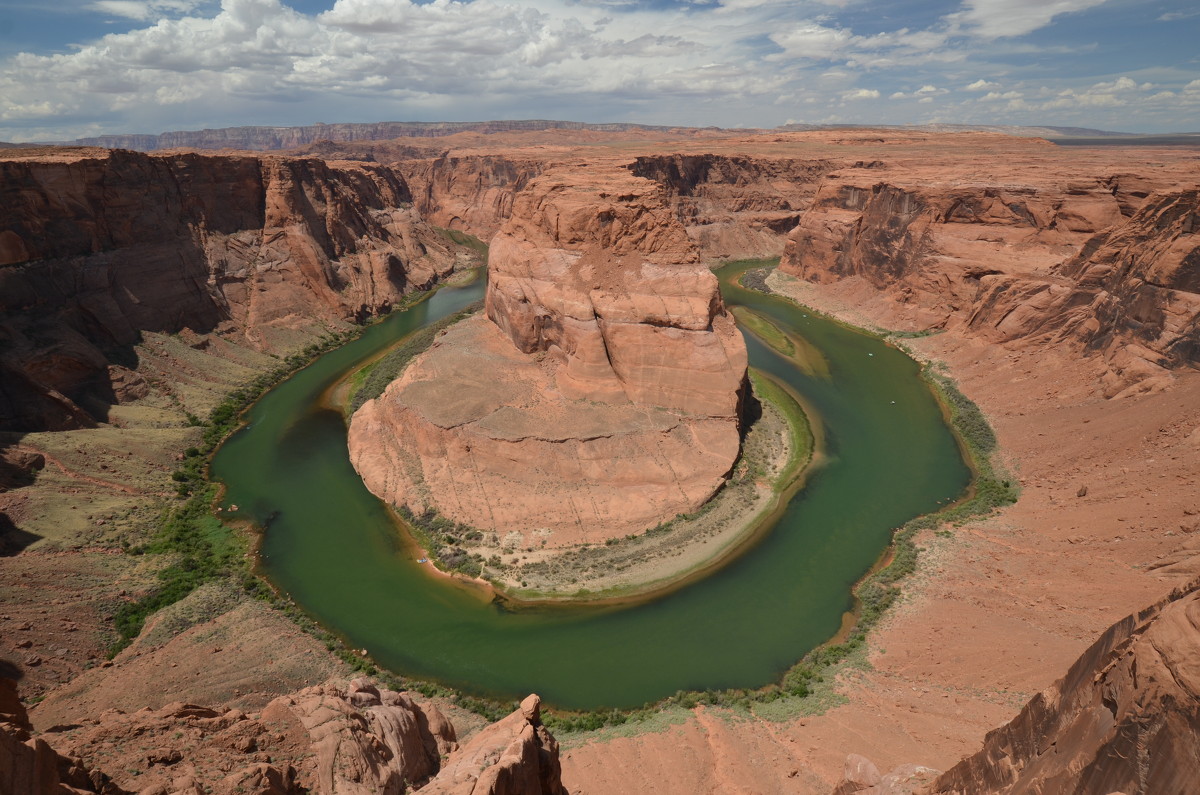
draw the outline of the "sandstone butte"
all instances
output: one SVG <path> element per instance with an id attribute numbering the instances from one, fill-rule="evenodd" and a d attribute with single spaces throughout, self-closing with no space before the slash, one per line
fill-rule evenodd
<path id="1" fill-rule="evenodd" d="M 450 328 L 378 398 L 362 405 L 349 424 L 349 456 L 371 492 L 418 515 L 429 510 L 502 537 L 519 534 L 521 547 L 541 541 L 550 548 L 625 536 L 699 508 L 721 487 L 739 453 L 741 396 L 746 382 L 747 355 L 743 339 L 723 305 L 716 281 L 667 203 L 662 185 L 627 173 L 596 175 L 577 171 L 539 175 L 516 197 L 510 218 L 491 241 L 485 313 Z"/>
<path id="2" fill-rule="evenodd" d="M 150 592 L 143 558 L 119 552 L 152 537 L 156 495 L 169 493 L 177 453 L 200 437 L 185 422 L 298 346 L 380 310 L 470 260 L 438 227 L 467 231 L 487 241 L 509 225 L 529 186 L 578 172 L 581 185 L 635 175 L 661 186 L 661 200 L 705 260 L 783 255 L 771 287 L 859 325 L 925 333 L 903 341 L 919 356 L 939 360 L 990 419 L 1022 496 L 994 517 L 916 539 L 924 551 L 900 605 L 868 640 L 869 669 L 848 669 L 834 678 L 844 701 L 820 714 L 729 721 L 717 708 L 697 707 L 667 729 L 626 737 L 580 737 L 559 755 L 563 786 L 575 793 L 625 793 L 904 791 L 935 784 L 943 792 L 1152 792 L 1195 781 L 1197 627 L 1193 581 L 1200 573 L 1200 374 L 1196 374 L 1200 188 L 1195 149 L 1061 146 L 1003 135 L 884 129 L 765 133 L 572 131 L 463 132 L 441 138 L 316 143 L 292 154 L 170 152 L 154 154 L 86 149 L 5 150 L 0 163 L 0 425 L 0 603 L 0 670 L 33 706 L 22 719 L 11 687 L 0 688 L 6 775 L 21 758 L 80 791 L 107 775 L 115 790 L 140 791 L 139 779 L 153 773 L 165 792 L 213 787 L 242 771 L 245 792 L 287 791 L 286 774 L 318 776 L 303 704 L 322 704 L 358 738 L 343 746 L 400 749 L 383 734 L 362 734 L 376 705 L 344 684 L 349 669 L 278 612 L 209 584 L 153 618 L 133 646 L 103 665 L 114 605 Z M 541 730 L 516 720 L 480 759 L 548 759 Z M 241 737 L 282 696 L 296 720 Z M 480 720 L 439 701 L 465 749 Z M 214 741 L 171 748 L 174 731 Z M 361 760 L 348 767 L 365 782 L 378 769 Z"/>

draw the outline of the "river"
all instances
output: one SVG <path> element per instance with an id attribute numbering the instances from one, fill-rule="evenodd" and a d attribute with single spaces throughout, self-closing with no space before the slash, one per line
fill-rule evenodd
<path id="1" fill-rule="evenodd" d="M 747 333 L 751 364 L 778 377 L 803 397 L 823 427 L 826 456 L 771 531 L 743 555 L 702 580 L 649 602 L 621 607 L 556 606 L 510 610 L 482 597 L 479 591 L 430 574 L 385 506 L 367 491 L 348 461 L 343 416 L 322 405 L 322 395 L 348 372 L 410 332 L 478 300 L 484 285 L 440 289 L 432 298 L 369 328 L 361 338 L 324 355 L 269 392 L 247 413 L 247 424 L 223 445 L 211 464 L 214 477 L 227 485 L 226 501 L 264 529 L 260 560 L 267 577 L 322 623 L 396 673 L 445 683 L 470 693 L 506 698 L 537 692 L 551 705 L 572 709 L 637 706 L 683 690 L 759 687 L 774 681 L 806 652 L 835 634 L 852 603 L 851 586 L 881 557 L 894 528 L 961 495 L 971 478 L 955 439 L 916 362 L 886 342 L 831 321 L 787 301 L 735 286 L 738 265 L 718 271 L 726 304 L 751 310 L 819 351 L 824 367 L 811 367 L 782 356 Z"/>

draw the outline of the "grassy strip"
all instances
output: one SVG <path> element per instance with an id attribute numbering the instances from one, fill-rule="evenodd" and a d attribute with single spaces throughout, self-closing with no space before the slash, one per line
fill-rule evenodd
<path id="1" fill-rule="evenodd" d="M 478 577 L 482 573 L 485 562 L 498 566 L 500 562 L 498 556 L 493 556 L 493 561 L 485 561 L 481 554 L 470 552 L 464 548 L 479 543 L 483 538 L 483 531 L 440 515 L 436 510 L 431 508 L 421 515 L 415 514 L 405 506 L 400 506 L 397 511 L 409 525 L 419 545 L 428 553 L 433 564 L 442 571 L 459 573 L 469 577 Z"/>
<path id="2" fill-rule="evenodd" d="M 735 306 L 731 310 L 740 325 L 745 327 L 755 336 L 784 357 L 792 358 L 795 354 L 795 345 L 789 336 L 767 318 L 743 307 Z"/>
<path id="3" fill-rule="evenodd" d="M 483 301 L 477 301 L 458 312 L 412 333 L 394 350 L 350 376 L 351 387 L 348 405 L 346 409 L 347 415 L 352 414 L 367 401 L 379 397 L 387 387 L 413 358 L 428 348 L 442 330 L 483 309 Z"/>
<path id="4" fill-rule="evenodd" d="M 811 462 L 816 443 L 808 415 L 790 392 L 775 380 L 754 368 L 750 368 L 750 375 L 754 394 L 762 401 L 771 403 L 783 416 L 789 432 L 791 447 L 789 459 L 775 480 L 774 489 L 778 492 L 786 489 L 791 485 L 798 474 Z M 757 476 L 761 473 L 753 473 Z"/>
<path id="5" fill-rule="evenodd" d="M 465 231 L 438 227 L 434 227 L 435 231 L 441 236 L 455 245 L 469 249 L 482 258 L 482 262 L 486 263 L 489 250 L 488 244 L 477 237 Z"/>

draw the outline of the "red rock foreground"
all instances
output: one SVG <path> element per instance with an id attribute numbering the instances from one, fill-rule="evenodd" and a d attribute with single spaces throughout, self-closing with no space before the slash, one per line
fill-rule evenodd
<path id="1" fill-rule="evenodd" d="M 847 761 L 845 777 L 834 795 L 924 793 L 928 795 L 970 795 L 978 793 L 1193 793 L 1200 776 L 1200 584 L 1199 579 L 1161 601 L 1112 625 L 1071 667 L 1064 678 L 1033 698 L 1011 722 L 987 734 L 982 749 L 934 779 L 935 771 L 907 764 L 883 776 L 868 760 L 853 754 Z"/>
<path id="2" fill-rule="evenodd" d="M 373 494 L 419 513 L 432 509 L 457 521 L 505 536 L 506 545 L 553 547 L 623 536 L 700 507 L 722 485 L 738 454 L 740 402 L 748 362 L 744 342 L 723 305 L 716 282 L 664 200 L 663 189 L 651 181 L 620 173 L 585 174 L 543 174 L 518 196 L 512 217 L 491 244 L 486 317 L 475 317 L 448 331 L 376 400 L 368 402 L 353 416 L 349 436 L 351 459 Z"/>
<path id="3" fill-rule="evenodd" d="M 566 795 L 561 783 L 557 743 L 541 723 L 538 696 L 530 695 L 512 715 L 478 732 L 460 751 L 454 728 L 435 706 L 417 703 L 406 694 L 377 688 L 369 680 L 355 679 L 346 688 L 329 683 L 275 699 L 256 715 L 233 709 L 213 709 L 176 702 L 156 710 L 143 709 L 129 715 L 114 709 L 85 724 L 55 727 L 42 736 L 34 736 L 12 679 L 0 677 L 0 792 L 4 795 L 68 795 L 74 793 L 185 795 L 220 793 L 359 795 L 400 795 L 413 785 L 424 785 L 420 791 L 445 795 Z"/>

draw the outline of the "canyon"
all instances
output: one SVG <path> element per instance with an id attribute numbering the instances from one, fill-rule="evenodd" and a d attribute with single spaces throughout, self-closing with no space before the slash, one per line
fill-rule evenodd
<path id="1" fill-rule="evenodd" d="M 282 355 L 402 301 L 404 295 L 479 261 L 455 233 L 491 241 L 501 277 L 484 316 L 447 334 L 488 334 L 483 350 L 548 354 L 537 368 L 567 393 L 599 358 L 565 359 L 547 340 L 597 340 L 584 314 L 557 311 L 571 322 L 545 325 L 519 301 L 536 256 L 597 258 L 606 217 L 645 219 L 645 233 L 630 240 L 622 285 L 634 266 L 654 278 L 657 255 L 697 265 L 731 257 L 782 257 L 769 288 L 857 325 L 890 332 L 918 358 L 941 363 L 990 419 L 1021 495 L 1017 503 L 981 521 L 921 533 L 919 566 L 861 660 L 841 666 L 818 710 L 813 699 L 733 713 L 711 705 L 681 710 L 656 731 L 559 737 L 562 783 L 571 792 L 623 792 L 639 781 L 666 792 L 830 792 L 842 782 L 847 754 L 860 754 L 885 771 L 908 764 L 949 771 L 935 785 L 943 791 L 992 792 L 1065 780 L 1044 754 L 1048 739 L 1074 770 L 1095 769 L 1078 791 L 1153 791 L 1159 780 L 1107 760 L 1107 748 L 1178 760 L 1161 775 L 1190 776 L 1196 762 L 1177 749 L 1196 732 L 1193 591 L 1185 587 L 1200 571 L 1198 524 L 1200 311 L 1198 154 L 1189 149 L 1070 148 L 996 134 L 839 130 L 658 138 L 631 131 L 601 142 L 512 132 L 454 133 L 423 149 L 408 142 L 333 142 L 296 154 L 141 154 L 82 149 L 4 150 L 1 165 L 6 223 L 0 234 L 0 414 L 5 491 L 0 493 L 3 653 L 20 670 L 33 734 L 52 738 L 52 727 L 100 720 L 105 710 L 161 710 L 179 700 L 256 713 L 278 698 L 352 673 L 280 612 L 223 585 L 209 585 L 172 607 L 108 664 L 101 662 L 115 605 L 155 588 L 153 557 L 121 554 L 149 537 L 156 503 L 169 493 L 174 456 L 199 438 L 187 421 Z M 570 196 L 579 235 L 551 242 L 545 196 Z M 677 298 L 692 316 L 720 325 L 700 275 Z M 99 747 L 74 747 L 87 770 L 101 769 Z M 610 306 L 644 320 L 645 303 L 633 299 Z M 620 185 L 606 210 L 596 198 L 603 184 Z M 448 703 L 455 727 L 480 723 Z M 602 286 L 557 296 L 625 294 Z M 1045 690 L 1010 726 L 985 737 Z M 1179 680 L 1163 697 L 1164 668 Z M 1153 739 L 1129 727 L 1160 726 Z M 732 429 L 728 402 L 717 414 Z M 1086 686 L 1102 667 L 1103 687 Z"/>

